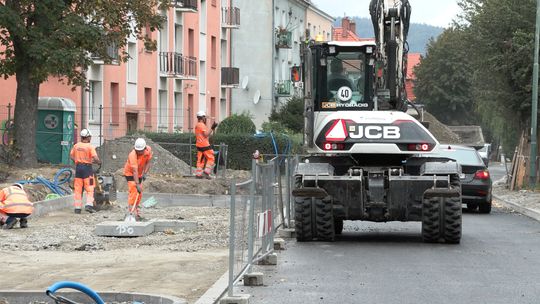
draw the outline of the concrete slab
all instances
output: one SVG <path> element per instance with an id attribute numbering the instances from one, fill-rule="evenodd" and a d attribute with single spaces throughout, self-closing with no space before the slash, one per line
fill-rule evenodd
<path id="1" fill-rule="evenodd" d="M 258 265 L 277 265 L 277 255 L 276 253 L 273 253 L 269 254 L 260 260 L 258 261 Z"/>
<path id="2" fill-rule="evenodd" d="M 94 233 L 99 236 L 127 237 L 134 237 L 145 236 L 151 234 L 154 230 L 154 222 L 135 222 L 113 221 L 108 221 L 98 224 L 95 229 Z"/>
<path id="3" fill-rule="evenodd" d="M 259 272 L 252 272 L 254 273 L 249 273 L 244 275 L 243 278 L 244 286 L 263 286 L 263 273 Z"/>
<path id="4" fill-rule="evenodd" d="M 285 240 L 281 238 L 275 238 L 274 241 L 274 250 L 285 250 Z"/>
<path id="5" fill-rule="evenodd" d="M 219 303 L 222 304 L 248 304 L 249 302 L 250 295 L 246 294 L 242 294 L 244 295 L 230 296 L 232 297 L 227 296 L 220 299 Z"/>
<path id="6" fill-rule="evenodd" d="M 67 196 L 61 197 L 54 199 L 43 201 L 34 202 L 34 210 L 31 217 L 39 217 L 44 215 L 48 213 L 64 209 L 73 206 L 73 195 L 69 195 Z"/>
<path id="7" fill-rule="evenodd" d="M 283 228 L 283 229 L 279 229 L 278 232 L 279 237 L 284 238 L 296 238 L 295 228 Z"/>
<path id="8" fill-rule="evenodd" d="M 154 223 L 154 232 L 161 232 L 169 230 L 176 231 L 189 231 L 196 230 L 198 225 L 197 221 L 178 220 L 170 219 L 152 219 L 149 221 Z"/>

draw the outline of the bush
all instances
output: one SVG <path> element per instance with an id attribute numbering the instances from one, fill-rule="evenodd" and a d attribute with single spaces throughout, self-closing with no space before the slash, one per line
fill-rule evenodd
<path id="1" fill-rule="evenodd" d="M 211 137 L 211 143 L 212 141 L 216 152 L 221 142 L 228 146 L 227 165 L 228 168 L 238 170 L 250 170 L 252 155 L 255 150 L 259 150 L 263 154 L 267 154 L 272 155 L 276 153 L 270 136 L 259 138 L 249 134 L 217 134 Z M 191 136 L 191 143 L 195 144 L 195 138 L 194 134 L 186 133 L 178 133 L 174 134 L 168 133 L 145 133 L 147 137 L 187 163 L 190 164 L 189 146 L 180 144 L 189 144 Z M 276 134 L 274 136 L 279 153 L 284 153 L 291 142 L 290 153 L 299 153 L 301 143 L 295 140 L 291 141 L 288 136 Z M 196 166 L 196 149 L 192 148 L 192 166 Z"/>
<path id="2" fill-rule="evenodd" d="M 255 125 L 248 114 L 244 113 L 240 114 L 234 114 L 228 117 L 222 121 L 216 131 L 216 134 L 253 134 L 257 131 Z"/>
<path id="3" fill-rule="evenodd" d="M 304 126 L 304 100 L 299 97 L 293 97 L 277 111 L 273 111 L 269 119 L 271 123 L 276 123 L 283 126 L 285 129 L 289 129 L 294 133 L 302 133 Z"/>

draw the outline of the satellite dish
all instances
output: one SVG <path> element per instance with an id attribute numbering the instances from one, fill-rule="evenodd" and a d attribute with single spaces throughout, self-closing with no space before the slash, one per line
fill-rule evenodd
<path id="1" fill-rule="evenodd" d="M 259 104 L 258 103 L 261 97 L 261 94 L 260 90 L 257 90 L 254 95 L 253 99 L 253 103 L 255 104 Z"/>
<path id="2" fill-rule="evenodd" d="M 247 90 L 248 88 L 249 78 L 248 76 L 244 76 L 241 83 L 241 87 L 242 89 Z"/>

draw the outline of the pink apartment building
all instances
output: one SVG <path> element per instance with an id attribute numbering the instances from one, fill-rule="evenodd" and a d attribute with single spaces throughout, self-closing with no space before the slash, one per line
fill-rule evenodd
<path id="1" fill-rule="evenodd" d="M 128 36 L 127 51 L 131 57 L 126 63 L 106 65 L 96 57 L 92 66 L 87 67 L 88 90 L 82 90 L 80 86 L 75 89 L 52 78 L 40 86 L 40 96 L 53 96 L 69 98 L 74 101 L 76 106 L 75 121 L 79 128 L 87 127 L 94 133 L 93 142 L 99 144 L 99 131 L 101 126 L 104 139 L 116 138 L 137 130 L 147 130 L 165 132 L 190 132 L 195 124 L 195 113 L 203 109 L 208 115 L 218 121 L 230 115 L 230 90 L 238 85 L 238 69 L 228 67 L 230 63 L 230 29 L 239 26 L 239 10 L 229 7 L 229 0 L 172 0 L 170 9 L 160 12 L 168 18 L 161 30 L 149 33 L 159 44 L 156 52 L 148 52 L 144 47 L 144 43 Z M 15 77 L 0 80 L 0 120 L 7 119 L 8 103 L 14 104 L 16 87 Z"/>

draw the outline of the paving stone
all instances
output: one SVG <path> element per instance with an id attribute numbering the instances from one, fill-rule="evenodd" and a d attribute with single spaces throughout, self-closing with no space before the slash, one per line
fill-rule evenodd
<path id="1" fill-rule="evenodd" d="M 154 232 L 162 232 L 167 230 L 178 231 L 184 230 L 185 231 L 189 231 L 197 229 L 198 223 L 195 221 L 180 220 L 168 219 L 153 219 L 149 221 L 154 223 Z"/>
<path id="2" fill-rule="evenodd" d="M 244 286 L 263 286 L 263 273 L 259 272 L 252 272 L 254 273 L 249 273 L 244 275 L 243 278 Z"/>
<path id="3" fill-rule="evenodd" d="M 95 229 L 94 233 L 99 236 L 131 237 L 145 236 L 151 234 L 154 230 L 154 223 L 149 221 L 150 222 L 136 222 L 114 221 L 108 221 L 98 224 Z"/>
<path id="4" fill-rule="evenodd" d="M 227 296 L 222 298 L 219 302 L 221 304 L 245 304 L 249 303 L 249 301 L 250 295 L 246 294 L 241 295 L 233 296 L 231 297 Z"/>

